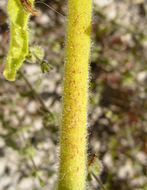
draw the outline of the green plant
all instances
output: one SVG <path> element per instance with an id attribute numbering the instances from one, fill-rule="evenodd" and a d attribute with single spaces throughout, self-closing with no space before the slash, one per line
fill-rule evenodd
<path id="1" fill-rule="evenodd" d="M 3 74 L 6 79 L 10 81 L 14 81 L 15 79 L 16 72 L 21 65 L 25 58 L 25 57 L 28 53 L 28 40 L 27 23 L 29 15 L 29 13 L 24 9 L 22 4 L 20 0 L 9 0 L 7 5 L 9 18 L 10 34 L 10 39 L 8 55 L 7 56 L 5 69 Z M 30 0 L 30 3 L 33 3 L 33 0 Z"/>

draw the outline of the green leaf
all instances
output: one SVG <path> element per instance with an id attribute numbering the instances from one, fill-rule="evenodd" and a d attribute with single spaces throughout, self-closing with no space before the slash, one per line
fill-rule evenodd
<path id="1" fill-rule="evenodd" d="M 6 63 L 3 75 L 4 75 L 5 78 L 10 81 L 14 81 L 15 80 L 15 76 L 18 69 L 21 65 L 25 58 L 25 57 L 28 53 L 28 37 L 27 22 L 29 17 L 29 13 L 25 11 L 21 3 L 21 1 L 17 0 L 8 0 L 7 7 L 9 17 L 10 35 L 9 49 L 8 54 L 6 59 Z M 34 0 L 30 0 L 31 4 L 33 1 Z"/>
<path id="2" fill-rule="evenodd" d="M 45 185 L 44 181 L 40 178 L 39 179 L 40 186 L 44 186 Z"/>
<path id="3" fill-rule="evenodd" d="M 105 114 L 107 118 L 111 118 L 113 114 L 111 110 L 107 110 L 105 113 Z"/>
<path id="4" fill-rule="evenodd" d="M 34 46 L 29 48 L 29 52 L 27 56 L 26 57 L 27 60 L 33 62 L 39 61 L 43 59 L 44 53 L 43 49 L 39 46 Z"/>
<path id="5" fill-rule="evenodd" d="M 100 174 L 102 171 L 103 167 L 101 161 L 97 158 L 91 163 L 90 164 L 88 167 L 88 172 L 90 173 L 94 173 L 96 175 L 100 175 Z M 91 162 L 90 160 L 89 162 Z"/>
<path id="6" fill-rule="evenodd" d="M 48 72 L 53 68 L 51 64 L 49 64 L 46 60 L 42 60 L 40 63 L 40 65 L 42 73 Z"/>
<path id="7" fill-rule="evenodd" d="M 6 139 L 7 146 L 11 147 L 13 149 L 18 151 L 19 149 L 19 147 L 15 141 L 10 137 L 8 137 L 7 141 Z"/>
<path id="8" fill-rule="evenodd" d="M 35 177 L 39 177 L 42 173 L 42 170 L 38 169 L 34 169 L 31 173 L 31 176 Z"/>
<path id="9" fill-rule="evenodd" d="M 17 130 L 19 132 L 23 132 L 21 131 L 25 132 L 29 130 L 32 125 L 31 125 L 27 124 L 29 125 L 20 126 Z"/>
<path id="10" fill-rule="evenodd" d="M 132 71 L 126 70 L 123 74 L 122 79 L 123 83 L 129 83 L 129 84 L 133 82 L 134 81 L 134 77 L 132 73 L 130 72 Z"/>
<path id="11" fill-rule="evenodd" d="M 27 157 L 29 158 L 34 156 L 35 152 L 35 148 L 32 146 L 27 146 L 23 148 L 23 154 Z"/>

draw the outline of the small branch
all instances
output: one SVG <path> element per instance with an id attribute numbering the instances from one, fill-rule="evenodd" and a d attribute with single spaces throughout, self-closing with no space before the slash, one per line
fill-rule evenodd
<path id="1" fill-rule="evenodd" d="M 39 169 L 36 165 L 34 160 L 33 157 L 30 157 L 30 159 L 32 163 L 35 170 L 38 170 Z M 38 175 L 37 176 L 40 182 L 41 180 L 44 184 L 44 180 Z"/>
<path id="2" fill-rule="evenodd" d="M 107 190 L 98 176 L 96 176 L 93 172 L 91 173 L 94 178 L 95 178 L 102 190 Z"/>
<path id="3" fill-rule="evenodd" d="M 27 85 L 33 93 L 35 97 L 38 101 L 44 110 L 48 111 L 48 109 L 39 95 L 34 89 L 31 84 L 23 73 L 19 70 L 19 73 L 22 77 Z"/>
<path id="4" fill-rule="evenodd" d="M 37 4 L 37 3 L 39 4 L 43 4 L 49 8 L 53 11 L 57 13 L 59 15 L 65 19 L 65 16 L 52 7 L 49 5 L 41 1 L 34 2 Z"/>
<path id="5" fill-rule="evenodd" d="M 38 171 L 39 169 L 38 166 L 37 167 L 35 162 L 32 156 L 30 156 L 30 161 L 31 161 L 33 168 L 35 171 Z M 19 137 L 21 141 L 21 138 L 22 138 L 22 141 L 24 141 L 25 142 L 26 139 L 25 139 L 24 132 L 22 132 L 22 135 L 19 135 Z M 44 183 L 44 180 L 39 175 L 37 175 L 38 180 L 39 179 L 39 181 L 42 181 Z M 22 147 L 20 147 L 21 152 L 23 152 L 23 148 Z M 22 142 L 22 143 L 24 143 Z"/>

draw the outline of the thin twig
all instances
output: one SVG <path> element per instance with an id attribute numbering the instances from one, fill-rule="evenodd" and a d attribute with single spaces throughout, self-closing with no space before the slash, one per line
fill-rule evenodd
<path id="1" fill-rule="evenodd" d="M 40 4 L 44 4 L 45 5 L 53 11 L 57 13 L 57 14 L 61 16 L 65 19 L 65 16 L 59 12 L 49 5 L 41 1 L 34 2 L 37 4 L 37 3 Z"/>
<path id="2" fill-rule="evenodd" d="M 40 170 L 39 169 L 36 164 L 32 156 L 30 156 L 30 160 L 32 163 L 33 169 L 36 171 Z M 19 134 L 19 138 L 22 137 L 22 140 L 25 141 L 26 140 L 24 134 L 24 133 L 23 131 L 21 137 Z M 37 174 L 37 179 L 38 177 L 39 181 L 42 181 L 44 183 L 43 179 L 38 175 Z M 21 146 L 20 148 L 21 152 L 23 152 L 23 148 Z M 30 143 L 29 142 L 29 144 L 30 144 Z"/>
<path id="3" fill-rule="evenodd" d="M 33 93 L 35 97 L 39 102 L 44 110 L 48 111 L 48 109 L 44 103 L 40 96 L 34 89 L 31 84 L 23 73 L 19 70 L 19 72 L 22 77 L 26 83 L 27 85 Z"/>
<path id="4" fill-rule="evenodd" d="M 91 173 L 94 178 L 95 178 L 102 190 L 107 190 L 98 176 L 96 176 L 92 171 Z"/>
<path id="5" fill-rule="evenodd" d="M 36 165 L 36 164 L 32 156 L 30 156 L 30 159 L 32 163 L 35 170 L 40 170 Z M 37 177 L 39 180 L 40 182 L 41 180 L 44 184 L 44 181 L 38 174 Z"/>

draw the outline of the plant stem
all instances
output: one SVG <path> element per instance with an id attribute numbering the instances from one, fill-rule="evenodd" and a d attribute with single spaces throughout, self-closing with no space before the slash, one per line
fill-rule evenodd
<path id="1" fill-rule="evenodd" d="M 91 9 L 91 0 L 68 0 L 68 12 L 67 23 L 66 46 L 65 64 L 64 85 L 63 97 L 62 120 L 61 132 L 60 147 L 60 165 L 59 169 L 58 190 L 85 190 L 86 162 L 86 135 L 87 101 L 88 77 L 89 43 L 90 45 L 90 31 Z"/>
<path id="2" fill-rule="evenodd" d="M 19 70 L 18 73 L 19 71 L 19 73 L 22 77 L 27 85 L 33 93 L 35 97 L 38 101 L 44 110 L 48 111 L 48 109 L 44 103 L 40 96 L 34 89 L 29 81 L 25 75 Z"/>
<path id="3" fill-rule="evenodd" d="M 107 190 L 98 176 L 97 176 L 93 173 L 92 172 L 92 176 L 95 178 L 99 185 L 102 190 Z"/>

